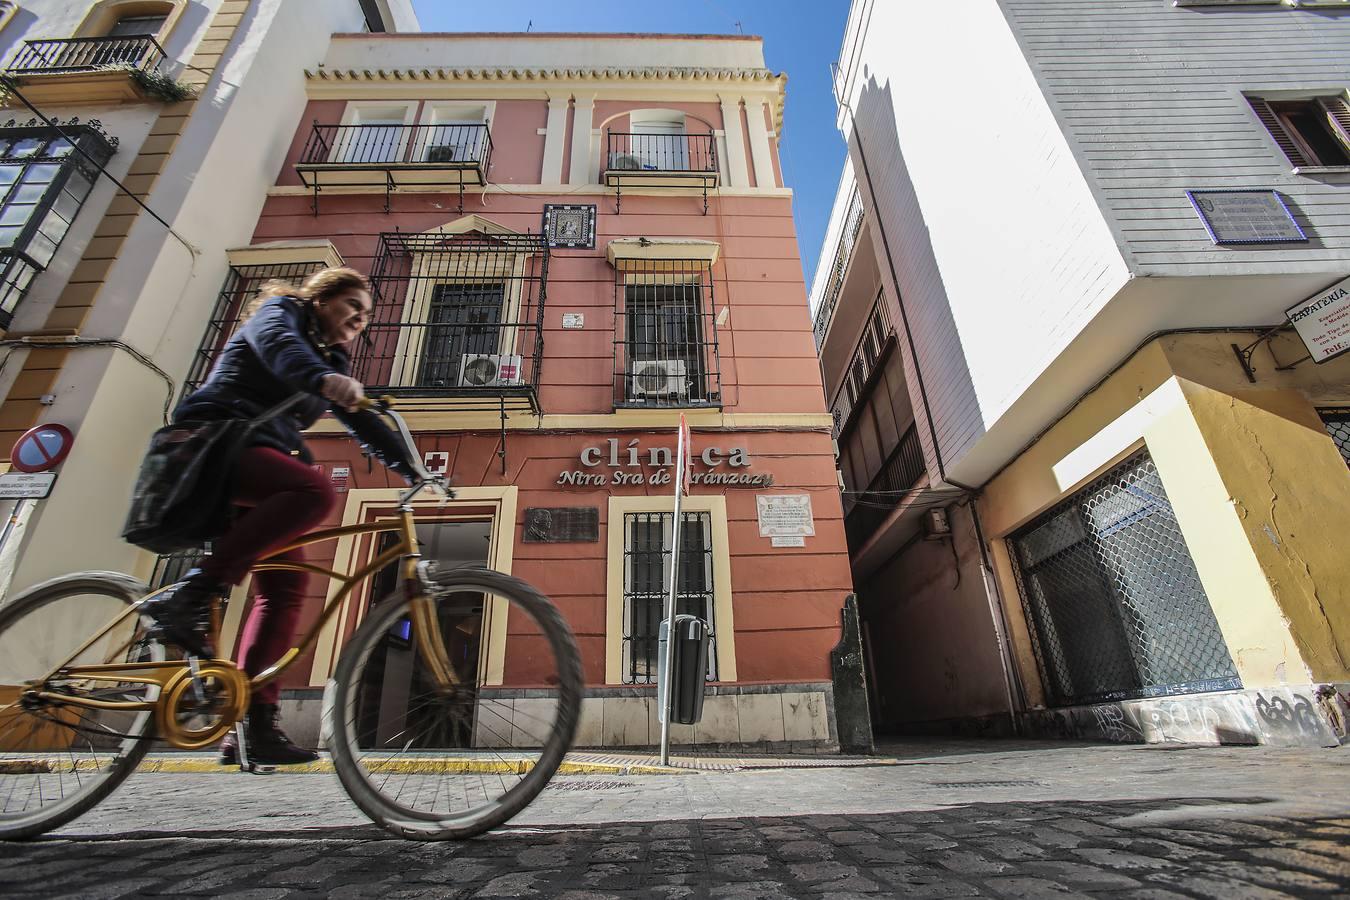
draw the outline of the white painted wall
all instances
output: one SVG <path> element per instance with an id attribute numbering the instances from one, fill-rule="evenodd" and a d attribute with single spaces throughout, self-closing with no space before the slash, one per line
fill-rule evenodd
<path id="1" fill-rule="evenodd" d="M 966 0 L 956 29 L 947 6 L 859 0 L 844 47 L 845 95 L 856 119 L 843 120 L 868 215 L 884 223 L 887 241 L 874 240 L 878 265 L 887 281 L 894 266 L 895 284 L 908 312 L 941 452 L 950 469 L 1131 277 L 1098 205 L 995 0 Z M 911 359 L 907 375 L 917 410 L 921 402 Z M 933 469 L 932 442 L 923 434 Z"/>
<path id="2" fill-rule="evenodd" d="M 596 67 L 657 67 L 661 66 L 764 69 L 762 42 L 758 37 L 722 36 L 688 37 L 572 35 L 499 36 L 468 33 L 430 33 L 414 37 L 404 36 L 354 35 L 336 38 L 323 64 L 330 68 L 381 69 L 417 67 L 466 69 L 471 68 L 576 68 L 579 58 Z"/>
<path id="3" fill-rule="evenodd" d="M 172 376 L 175 398 L 227 272 L 225 249 L 248 243 L 270 185 L 274 182 L 306 100 L 303 70 L 321 60 L 332 32 L 360 29 L 364 20 L 356 0 L 255 0 L 147 202 L 172 225 L 182 242 L 146 215 L 137 221 L 84 329 L 84 336 L 118 338 L 143 351 Z M 13 586 L 17 588 L 78 568 L 106 568 L 148 575 L 152 559 L 118 540 L 137 465 L 151 431 L 160 424 L 167 389 L 163 381 L 120 350 L 84 349 L 74 352 L 56 388 L 57 399 L 43 420 L 66 423 L 76 432 L 76 450 L 63 465 L 52 497 L 41 504 L 26 532 Z M 86 237 L 101 217 L 108 188 L 99 186 L 102 205 L 83 210 L 76 223 Z M 131 147 L 118 164 L 126 165 L 136 152 Z M 54 297 L 58 284 L 42 287 Z M 76 253 L 73 242 L 60 253 Z"/>

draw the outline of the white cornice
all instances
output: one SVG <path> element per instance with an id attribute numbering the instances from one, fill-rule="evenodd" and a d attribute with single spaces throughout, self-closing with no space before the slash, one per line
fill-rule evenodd
<path id="1" fill-rule="evenodd" d="M 490 82 L 516 84 L 538 83 L 559 86 L 565 83 L 589 83 L 605 82 L 630 90 L 638 84 L 653 83 L 715 89 L 753 86 L 772 91 L 776 96 L 774 107 L 775 127 L 781 127 L 786 75 L 761 68 L 679 67 L 527 68 L 439 68 L 427 67 L 378 69 L 329 67 L 322 67 L 304 72 L 313 89 L 322 83 L 325 95 L 338 85 L 357 84 L 395 85 L 408 82 L 461 84 Z"/>

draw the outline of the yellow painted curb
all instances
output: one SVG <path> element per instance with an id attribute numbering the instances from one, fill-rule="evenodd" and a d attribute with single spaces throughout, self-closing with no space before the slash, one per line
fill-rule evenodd
<path id="1" fill-rule="evenodd" d="M 392 760 L 369 764 L 369 771 L 397 774 L 524 774 L 533 766 L 533 760 L 484 760 L 424 758 L 420 759 Z M 240 771 L 236 765 L 221 765 L 213 758 L 185 758 L 162 757 L 145 759 L 138 768 L 139 772 L 166 774 L 228 774 Z M 672 775 L 693 774 L 690 769 L 643 764 L 632 765 L 572 762 L 565 760 L 558 769 L 559 775 Z M 331 758 L 326 757 L 312 763 L 279 767 L 279 771 L 292 774 L 332 773 L 334 768 Z"/>

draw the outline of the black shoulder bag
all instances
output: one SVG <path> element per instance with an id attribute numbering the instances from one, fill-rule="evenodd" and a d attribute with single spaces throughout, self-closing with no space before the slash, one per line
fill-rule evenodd
<path id="1" fill-rule="evenodd" d="M 256 418 L 181 423 L 160 428 L 153 435 L 136 482 L 131 507 L 121 535 L 128 542 L 149 551 L 161 554 L 200 547 L 223 533 L 229 524 L 232 467 L 257 427 L 289 409 L 307 395 L 300 392 Z"/>

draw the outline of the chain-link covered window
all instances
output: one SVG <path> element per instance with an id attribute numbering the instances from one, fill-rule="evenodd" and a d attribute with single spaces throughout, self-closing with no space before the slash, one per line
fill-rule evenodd
<path id="1" fill-rule="evenodd" d="M 1346 463 L 1350 467 L 1350 409 L 1344 410 L 1323 410 L 1319 411 L 1328 432 L 1331 436 Z"/>
<path id="2" fill-rule="evenodd" d="M 667 595 L 674 513 L 629 513 L 624 517 L 625 539 L 623 666 L 623 683 L 655 684 L 658 670 L 658 637 Z M 710 633 L 714 631 L 713 555 L 711 517 L 707 512 L 681 513 L 679 582 L 677 594 L 677 613 L 694 615 L 707 621 Z M 716 680 L 716 643 L 710 643 L 706 680 Z"/>
<path id="3" fill-rule="evenodd" d="M 1022 595 L 1051 705 L 1060 705 L 1241 688 L 1241 683 L 1152 459 L 1141 451 L 1010 537 Z"/>

